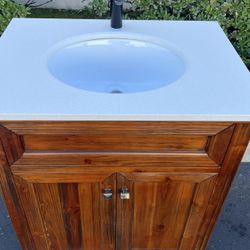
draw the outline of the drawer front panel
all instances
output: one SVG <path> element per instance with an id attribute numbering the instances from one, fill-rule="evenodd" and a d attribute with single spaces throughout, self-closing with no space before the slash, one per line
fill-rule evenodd
<path id="1" fill-rule="evenodd" d="M 99 166 L 109 164 L 130 167 L 135 163 L 148 166 L 158 165 L 163 167 L 174 166 L 187 166 L 191 167 L 206 166 L 220 166 L 222 163 L 235 128 L 235 124 L 230 123 L 202 122 L 103 122 L 47 122 L 43 121 L 31 122 L 23 122 L 0 122 L 9 136 L 18 136 L 22 156 L 16 162 L 16 164 L 61 165 L 70 165 Z"/>
<path id="2" fill-rule="evenodd" d="M 96 151 L 157 151 L 161 152 L 172 151 L 204 151 L 208 141 L 208 137 L 203 135 L 164 135 L 126 135 L 122 136 L 118 135 L 108 134 L 96 135 L 91 134 L 87 135 L 24 135 L 23 137 L 25 148 L 28 150 L 56 150 L 58 151 L 63 150 Z"/>

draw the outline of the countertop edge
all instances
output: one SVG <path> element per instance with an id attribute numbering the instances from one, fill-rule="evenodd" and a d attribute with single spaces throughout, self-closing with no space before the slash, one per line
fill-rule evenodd
<path id="1" fill-rule="evenodd" d="M 42 114 L 32 114 L 28 115 L 22 114 L 0 114 L 0 121 L 188 121 L 225 122 L 250 122 L 250 115 L 191 115 L 160 115 L 156 114 L 152 115 L 96 115 L 66 115 L 58 114 L 60 115 L 52 114 L 54 115 Z"/>

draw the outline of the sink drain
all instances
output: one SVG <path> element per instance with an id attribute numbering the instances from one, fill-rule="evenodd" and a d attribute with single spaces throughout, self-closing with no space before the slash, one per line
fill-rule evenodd
<path id="1" fill-rule="evenodd" d="M 112 85 L 110 86 L 106 89 L 107 93 L 114 94 L 121 94 L 125 93 L 125 91 L 123 87 L 124 86 L 116 85 Z"/>
<path id="2" fill-rule="evenodd" d="M 123 92 L 123 91 L 116 89 L 112 90 L 108 93 L 115 94 L 122 94 Z"/>

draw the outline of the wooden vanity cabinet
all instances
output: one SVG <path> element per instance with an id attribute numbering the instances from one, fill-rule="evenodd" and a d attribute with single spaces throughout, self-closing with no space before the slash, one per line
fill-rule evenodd
<path id="1" fill-rule="evenodd" d="M 23 249 L 54 250 L 81 249 L 99 250 L 106 249 L 128 250 L 133 249 L 196 250 L 205 249 L 210 234 L 250 138 L 250 123 L 212 122 L 94 122 L 2 121 L 0 128 L 0 179 L 4 198 L 14 226 Z"/>

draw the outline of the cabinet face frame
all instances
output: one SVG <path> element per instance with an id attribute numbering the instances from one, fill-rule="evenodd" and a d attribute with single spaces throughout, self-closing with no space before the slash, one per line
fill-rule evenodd
<path id="1" fill-rule="evenodd" d="M 26 220 L 24 211 L 17 192 L 13 173 L 21 175 L 29 169 L 34 171 L 33 176 L 38 182 L 41 174 L 46 175 L 44 168 L 49 162 L 53 167 L 49 170 L 54 171 L 55 176 L 60 173 L 59 169 L 62 165 L 66 169 L 72 167 L 76 179 L 80 168 L 83 173 L 89 172 L 95 175 L 105 171 L 109 174 L 120 172 L 130 173 L 169 172 L 179 173 L 183 172 L 196 173 L 217 173 L 216 183 L 208 204 L 201 227 L 195 241 L 195 249 L 205 249 L 206 244 L 238 166 L 243 155 L 250 137 L 250 123 L 184 122 L 49 122 L 45 121 L 29 122 L 20 121 L 14 122 L 2 121 L 0 127 L 0 178 L 3 195 L 17 234 L 24 249 L 35 249 L 33 236 Z M 196 143 L 193 150 L 180 149 L 178 145 L 166 150 L 158 150 L 163 148 L 160 141 L 155 152 L 150 146 L 147 151 L 141 151 L 141 146 L 134 151 L 127 151 L 126 145 L 125 151 L 117 150 L 112 151 L 112 147 L 108 147 L 108 152 L 99 150 L 80 150 L 50 151 L 26 148 L 25 135 L 44 135 L 48 136 L 70 134 L 74 135 L 90 133 L 101 136 L 103 133 L 107 135 L 125 136 L 149 135 L 147 143 L 157 140 L 162 137 L 156 135 L 184 135 L 186 139 L 189 136 L 193 137 L 198 136 L 200 142 L 203 135 L 207 137 L 207 143 L 201 151 Z M 48 171 L 47 175 L 52 176 L 52 172 Z M 128 142 L 134 144 L 133 140 Z"/>

